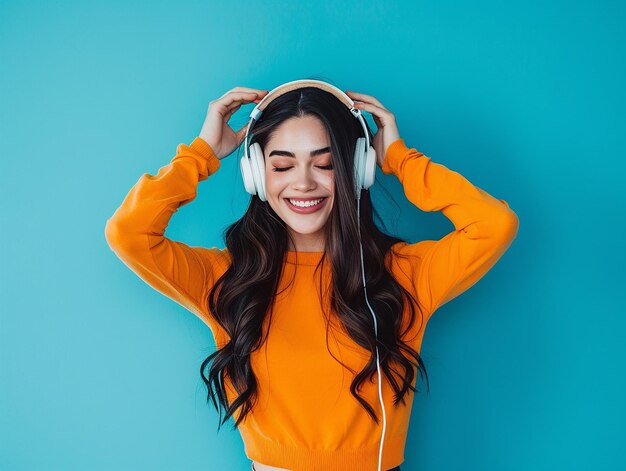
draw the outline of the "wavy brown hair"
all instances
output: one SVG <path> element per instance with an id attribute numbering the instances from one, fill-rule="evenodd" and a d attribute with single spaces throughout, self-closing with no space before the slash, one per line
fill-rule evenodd
<path id="1" fill-rule="evenodd" d="M 402 340 L 415 321 L 417 300 L 395 280 L 385 263 L 385 256 L 395 243 L 407 241 L 382 232 L 374 222 L 373 215 L 385 226 L 374 208 L 368 190 L 361 190 L 360 209 L 360 236 L 357 215 L 357 203 L 354 193 L 354 155 L 356 139 L 362 136 L 363 128 L 343 103 L 330 93 L 315 87 L 305 87 L 286 93 L 270 102 L 254 126 L 251 143 L 258 142 L 263 149 L 281 123 L 291 118 L 311 115 L 321 120 L 330 135 L 332 164 L 334 169 L 334 204 L 325 227 L 325 249 L 315 272 L 325 263 L 330 263 L 332 276 L 329 291 L 319 290 L 330 296 L 333 313 L 353 340 L 371 353 L 368 363 L 358 374 L 343 363 L 336 360 L 356 375 L 351 384 L 350 391 L 377 424 L 379 420 L 373 409 L 357 392 L 366 378 L 371 381 L 376 372 L 376 345 L 378 345 L 381 370 L 394 389 L 394 406 L 403 401 L 409 389 L 414 392 L 415 368 L 425 376 L 429 390 L 427 372 L 419 353 Z M 229 336 L 228 342 L 205 359 L 199 370 L 208 391 L 207 403 L 211 400 L 221 415 L 218 428 L 240 409 L 233 431 L 253 407 L 257 399 L 257 381 L 250 362 L 250 355 L 264 344 L 263 323 L 267 315 L 271 326 L 271 310 L 277 291 L 289 240 L 293 242 L 284 222 L 268 204 L 253 194 L 245 214 L 224 231 L 226 245 L 233 262 L 208 292 L 208 308 Z M 365 299 L 361 272 L 353 267 L 360 267 L 359 237 L 362 243 L 368 300 L 377 317 L 378 340 L 375 334 L 373 318 Z M 224 384 L 227 376 L 238 395 L 229 405 Z M 409 326 L 401 332 L 404 302 L 409 302 Z M 326 343 L 328 347 L 328 328 L 331 323 L 327 323 Z M 227 412 L 222 420 L 221 407 Z M 204 372 L 210 364 L 208 375 Z M 372 134 L 368 127 L 371 142 Z"/>

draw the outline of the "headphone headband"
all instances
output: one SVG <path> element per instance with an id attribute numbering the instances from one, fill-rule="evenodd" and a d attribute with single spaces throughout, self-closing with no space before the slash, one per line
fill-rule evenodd
<path id="1" fill-rule="evenodd" d="M 355 108 L 353 100 L 341 90 L 333 85 L 323 81 L 311 79 L 303 79 L 288 82 L 277 87 L 270 91 L 253 109 L 250 114 L 250 120 L 247 127 L 244 141 L 244 145 L 247 153 L 249 132 L 254 122 L 258 121 L 259 118 L 269 103 L 280 96 L 286 93 L 300 88 L 309 87 L 315 87 L 331 93 L 341 101 L 359 121 L 362 127 L 366 141 L 366 149 L 369 149 L 371 144 L 364 118 L 360 110 Z"/>
<path id="2" fill-rule="evenodd" d="M 275 88 L 271 91 L 256 105 L 254 110 L 251 112 L 250 117 L 256 120 L 257 116 L 261 114 L 268 104 L 276 98 L 290 91 L 300 88 L 309 87 L 309 86 L 319 88 L 328 92 L 334 95 L 350 109 L 354 108 L 354 102 L 342 91 L 336 87 L 324 81 L 309 79 L 302 79 L 288 82 L 280 86 Z"/>

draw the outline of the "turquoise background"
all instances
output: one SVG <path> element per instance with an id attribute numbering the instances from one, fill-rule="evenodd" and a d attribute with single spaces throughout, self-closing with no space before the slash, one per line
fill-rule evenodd
<path id="1" fill-rule="evenodd" d="M 518 237 L 496 266 L 468 291 L 437 311 L 428 326 L 422 350 L 432 389 L 415 397 L 403 470 L 626 470 L 625 289 L 626 210 L 624 188 L 625 4 L 593 1 L 281 2 L 25 2 L 0 2 L 1 223 L 0 418 L 0 470 L 248 470 L 251 466 L 232 421 L 217 434 L 218 413 L 206 401 L 198 367 L 214 347 L 210 331 L 199 319 L 143 282 L 113 255 L 104 238 L 105 223 L 143 173 L 154 174 L 171 160 L 179 143 L 189 143 L 199 134 L 209 102 L 237 86 L 270 89 L 293 79 L 316 78 L 378 98 L 395 116 L 404 141 L 497 197 L 506 200 L 521 219 Z M 234 153 L 211 179 L 201 183 L 196 200 L 177 211 L 166 234 L 189 245 L 222 246 L 221 231 L 242 214 L 248 202 Z M 390 231 L 411 241 L 444 237 L 454 226 L 440 213 L 424 213 L 407 201 L 396 178 L 378 172 L 372 193 Z M 238 130 L 253 106 L 245 105 L 230 121 Z"/>

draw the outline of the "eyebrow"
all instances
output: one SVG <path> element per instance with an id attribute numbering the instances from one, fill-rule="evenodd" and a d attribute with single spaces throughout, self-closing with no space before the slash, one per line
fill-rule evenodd
<path id="1" fill-rule="evenodd" d="M 287 151 L 281 150 L 274 150 L 270 152 L 269 157 L 271 157 L 275 155 L 279 156 L 283 156 L 295 158 L 295 154 Z M 311 151 L 310 153 L 310 157 L 312 157 L 330 152 L 331 150 L 330 146 L 327 147 Z"/>

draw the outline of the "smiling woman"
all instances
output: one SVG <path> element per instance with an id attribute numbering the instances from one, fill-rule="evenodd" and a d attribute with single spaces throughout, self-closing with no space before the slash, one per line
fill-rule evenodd
<path id="1" fill-rule="evenodd" d="M 398 470 L 403 458 L 417 376 L 429 378 L 419 353 L 426 324 L 436 309 L 470 288 L 493 266 L 517 234 L 518 218 L 505 202 L 476 187 L 458 173 L 435 162 L 399 138 L 394 116 L 373 97 L 351 93 L 363 101 L 358 107 L 375 113 L 378 131 L 374 137 L 346 98 L 318 84 L 291 88 L 270 100 L 253 127 L 254 173 L 242 163 L 245 189 L 253 195 L 243 216 L 225 230 L 226 249 L 193 247 L 164 236 L 171 215 L 195 198 L 199 182 L 219 171 L 221 159 L 231 154 L 242 141 L 245 129 L 236 133 L 224 124 L 242 103 L 255 101 L 260 92 L 238 87 L 211 103 L 202 133 L 190 145 L 180 144 L 172 161 L 155 175 L 143 174 L 105 227 L 107 242 L 122 261 L 150 285 L 196 314 L 211 328 L 217 349 L 201 363 L 200 374 L 207 387 L 207 397 L 220 412 L 220 427 L 231 418 L 241 434 L 255 471 L 305 471 L 359 469 Z M 365 134 L 377 149 L 374 155 L 383 173 L 397 176 L 409 201 L 424 211 L 442 211 L 456 228 L 441 239 L 411 243 L 378 229 L 369 190 L 374 174 L 361 171 L 374 161 L 362 145 Z"/>

